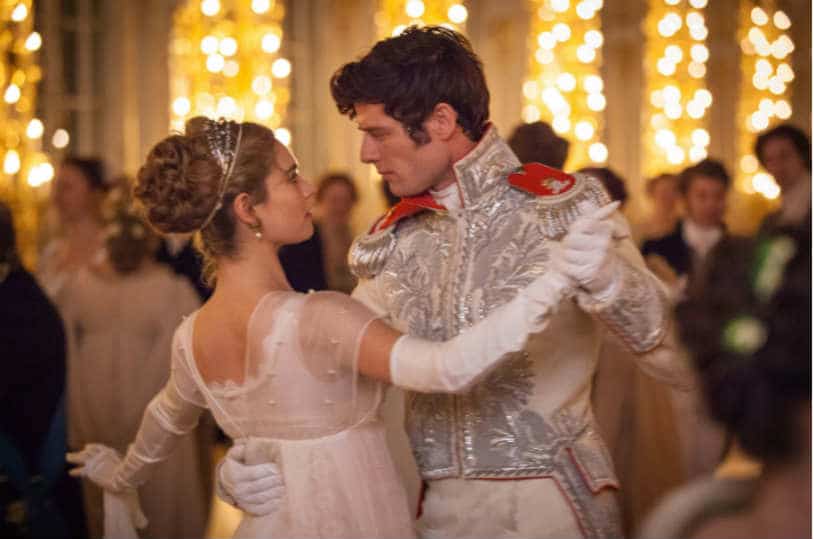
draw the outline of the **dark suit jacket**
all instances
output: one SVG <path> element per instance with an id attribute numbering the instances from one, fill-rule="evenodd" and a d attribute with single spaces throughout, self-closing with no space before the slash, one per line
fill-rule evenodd
<path id="1" fill-rule="evenodd" d="M 169 249 L 166 240 L 162 240 L 159 248 L 156 254 L 156 260 L 169 266 L 176 274 L 181 275 L 187 278 L 196 290 L 202 302 L 210 297 L 212 290 L 203 282 L 202 275 L 202 260 L 201 256 L 194 248 L 191 241 L 186 243 L 182 250 L 176 254 L 172 254 Z"/>
<path id="2" fill-rule="evenodd" d="M 318 226 L 315 225 L 312 237 L 302 243 L 291 245 L 287 245 L 280 249 L 280 260 L 289 282 L 296 291 L 303 292 L 325 290 L 327 289 L 327 280 L 324 269 L 324 262 L 321 238 Z"/>
<path id="3" fill-rule="evenodd" d="M 692 268 L 693 262 L 693 254 L 691 249 L 682 236 L 682 225 L 683 221 L 679 221 L 673 232 L 663 237 L 649 240 L 644 243 L 641 250 L 644 256 L 652 254 L 658 255 L 664 258 L 675 272 L 678 275 L 688 274 Z"/>

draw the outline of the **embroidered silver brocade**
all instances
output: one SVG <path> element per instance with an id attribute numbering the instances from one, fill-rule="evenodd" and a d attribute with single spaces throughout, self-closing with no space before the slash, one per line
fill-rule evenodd
<path id="1" fill-rule="evenodd" d="M 663 340 L 667 332 L 669 312 L 670 308 L 668 299 L 662 288 L 655 282 L 655 278 L 624 260 L 619 260 L 623 267 L 621 272 L 623 276 L 619 290 L 607 304 L 596 302 L 587 294 L 580 294 L 579 299 L 580 305 L 586 310 L 593 313 L 604 322 L 613 333 L 620 338 L 625 345 L 636 353 L 646 353 L 657 347 Z"/>
<path id="2" fill-rule="evenodd" d="M 395 245 L 395 238 L 393 234 L 393 230 L 388 228 L 372 234 L 362 235 L 354 241 L 348 253 L 348 262 L 350 270 L 356 277 L 364 279 L 371 278 L 378 274 L 384 266 Z"/>
<path id="3" fill-rule="evenodd" d="M 566 234 L 571 224 L 585 212 L 585 205 L 589 205 L 594 208 L 599 208 L 611 202 L 610 197 L 600 182 L 593 176 L 581 173 L 575 173 L 576 182 L 573 188 L 562 195 L 554 197 L 540 197 L 537 201 L 540 218 L 542 222 L 544 237 L 551 239 L 559 239 Z"/>

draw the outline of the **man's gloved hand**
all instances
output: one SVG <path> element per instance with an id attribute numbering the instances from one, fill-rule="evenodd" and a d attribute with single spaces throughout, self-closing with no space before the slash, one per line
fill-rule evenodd
<path id="1" fill-rule="evenodd" d="M 263 516 L 271 514 L 279 510 L 284 501 L 285 489 L 282 475 L 277 465 L 270 462 L 253 465 L 245 464 L 246 450 L 246 442 L 237 442 L 229 450 L 218 466 L 217 474 L 217 493 L 220 498 L 247 513 L 254 516 Z"/>
<path id="2" fill-rule="evenodd" d="M 611 249 L 615 226 L 612 217 L 619 205 L 618 201 L 611 203 L 584 215 L 575 221 L 552 256 L 554 268 L 573 280 L 596 299 L 601 300 L 610 296 L 618 279 L 616 268 L 618 262 Z"/>

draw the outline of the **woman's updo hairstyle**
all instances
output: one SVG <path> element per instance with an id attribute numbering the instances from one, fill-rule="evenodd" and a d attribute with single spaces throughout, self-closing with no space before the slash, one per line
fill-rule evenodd
<path id="1" fill-rule="evenodd" d="M 224 172 L 212 149 L 212 142 L 208 132 L 219 122 L 203 117 L 195 117 L 186 122 L 185 133 L 172 135 L 161 141 L 152 148 L 138 174 L 134 194 L 144 208 L 148 222 L 161 233 L 187 233 L 200 231 L 199 247 L 207 258 L 235 256 L 237 249 L 235 237 L 236 219 L 231 206 L 235 198 L 241 193 L 247 193 L 255 205 L 266 199 L 265 178 L 271 171 L 274 160 L 273 144 L 276 138 L 271 130 L 258 124 L 248 122 L 240 124 L 228 121 L 217 129 L 226 130 L 237 151 L 224 189 Z"/>

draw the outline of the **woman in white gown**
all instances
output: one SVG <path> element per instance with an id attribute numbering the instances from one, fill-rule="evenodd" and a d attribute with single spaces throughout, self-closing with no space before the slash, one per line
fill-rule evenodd
<path id="1" fill-rule="evenodd" d="M 52 201 L 60 227 L 59 235 L 50 240 L 41 254 L 38 264 L 37 278 L 49 297 L 62 312 L 66 304 L 64 293 L 72 287 L 72 281 L 80 269 L 104 258 L 104 226 L 102 214 L 102 204 L 110 185 L 106 178 L 103 164 L 100 160 L 93 158 L 67 157 L 58 168 L 53 182 Z"/>
<path id="2" fill-rule="evenodd" d="M 286 486 L 282 509 L 264 518 L 245 515 L 235 535 L 242 537 L 412 537 L 415 533 L 405 494 L 389 455 L 378 413 L 382 380 L 420 391 L 464 391 L 508 354 L 521 349 L 529 333 L 540 331 L 571 284 L 564 271 L 547 270 L 511 301 L 449 342 L 432 343 L 398 333 L 365 307 L 340 293 L 326 292 L 306 295 L 294 292 L 287 283 L 277 255 L 279 245 L 300 242 L 313 231 L 310 215 L 314 189 L 300 177 L 292 154 L 263 126 L 196 118 L 187 123 L 186 134 L 168 137 L 152 150 L 140 172 L 136 192 L 154 226 L 167 233 L 200 230 L 203 249 L 215 261 L 216 285 L 212 298 L 177 328 L 172 345 L 172 374 L 166 386 L 147 407 L 139 433 L 123 460 L 112 449 L 93 444 L 68 459 L 82 466 L 73 471 L 94 481 L 106 490 L 106 531 L 109 536 L 136 536 L 129 523 L 140 524 L 133 489 L 145 481 L 152 464 L 165 460 L 179 437 L 193 429 L 202 410 L 208 407 L 228 436 L 245 441 L 247 463 L 277 462 Z M 591 217 L 601 222 L 610 212 L 604 208 Z M 610 238 L 610 222 L 603 229 Z"/>

